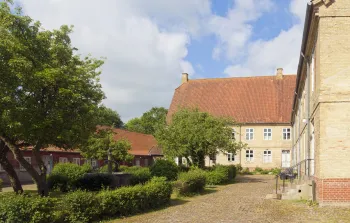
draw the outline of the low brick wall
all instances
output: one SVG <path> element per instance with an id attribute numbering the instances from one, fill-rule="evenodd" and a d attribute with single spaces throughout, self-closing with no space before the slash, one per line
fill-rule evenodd
<path id="1" fill-rule="evenodd" d="M 346 204 L 345 203 L 350 205 L 350 178 L 331 178 L 323 179 L 315 178 L 316 184 L 316 196 L 319 203 L 324 205 L 331 204 L 342 203 Z"/>

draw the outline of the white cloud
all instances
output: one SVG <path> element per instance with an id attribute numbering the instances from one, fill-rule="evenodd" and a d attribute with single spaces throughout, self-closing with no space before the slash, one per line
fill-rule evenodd
<path id="1" fill-rule="evenodd" d="M 202 18 L 210 12 L 210 4 L 209 0 L 179 1 L 169 1 L 153 0 L 148 1 L 136 0 L 111 0 L 100 2 L 89 0 L 21 0 L 21 4 L 25 13 L 29 15 L 36 20 L 40 20 L 45 28 L 50 29 L 57 28 L 63 24 L 73 24 L 75 28 L 72 37 L 72 45 L 79 48 L 79 53 L 84 55 L 90 53 L 95 57 L 108 57 L 102 71 L 101 81 L 107 97 L 104 103 L 120 113 L 124 121 L 141 114 L 153 106 L 169 106 L 175 88 L 180 84 L 181 72 L 195 73 L 194 69 L 190 62 L 186 61 L 187 47 L 190 41 L 190 35 L 200 34 Z"/>
<path id="2" fill-rule="evenodd" d="M 303 26 L 307 2 L 307 0 L 292 0 L 289 7 L 290 11 L 297 19 L 296 23 L 288 30 L 283 30 L 274 38 L 266 41 L 260 40 L 248 43 L 245 48 L 246 58 L 242 63 L 237 64 L 233 64 L 227 67 L 224 72 L 225 73 L 230 76 L 250 76 L 271 75 L 275 73 L 275 69 L 279 67 L 283 68 L 285 74 L 295 74 L 297 70 L 299 56 L 302 36 Z"/>
<path id="3" fill-rule="evenodd" d="M 224 55 L 227 59 L 232 60 L 236 59 L 238 57 L 243 56 L 245 46 L 251 35 L 253 31 L 251 23 L 259 18 L 263 13 L 272 9 L 273 5 L 271 0 L 236 0 L 233 8 L 229 10 L 225 17 L 219 16 L 213 16 L 210 21 L 209 26 L 210 31 L 214 33 L 217 36 L 218 42 L 217 46 L 214 48 L 212 56 L 213 58 L 218 60 Z"/>

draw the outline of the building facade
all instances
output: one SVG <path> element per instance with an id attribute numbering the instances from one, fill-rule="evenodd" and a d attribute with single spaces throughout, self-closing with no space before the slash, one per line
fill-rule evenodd
<path id="1" fill-rule="evenodd" d="M 183 73 L 181 85 L 176 89 L 169 110 L 167 118 L 169 121 L 172 115 L 179 109 L 184 108 L 197 108 L 201 111 L 207 112 L 215 116 L 232 118 L 237 125 L 232 126 L 232 139 L 243 142 L 248 144 L 248 148 L 235 154 L 219 153 L 214 157 L 206 157 L 206 165 L 221 164 L 225 165 L 232 164 L 240 164 L 244 167 L 251 169 L 258 167 L 265 169 L 286 167 L 290 167 L 291 155 L 291 147 L 292 143 L 291 136 L 290 113 L 292 106 L 294 91 L 295 87 L 296 75 L 283 75 L 283 69 L 279 68 L 274 76 L 241 77 L 231 78 L 221 78 L 188 80 L 188 73 Z"/>
<path id="2" fill-rule="evenodd" d="M 350 204 L 350 1 L 346 0 L 313 0 L 308 6 L 305 22 L 303 39 L 297 77 L 296 94 L 294 101 L 292 117 L 293 133 L 293 162 L 300 179 L 313 180 L 316 188 L 314 192 L 317 200 L 322 204 Z"/>

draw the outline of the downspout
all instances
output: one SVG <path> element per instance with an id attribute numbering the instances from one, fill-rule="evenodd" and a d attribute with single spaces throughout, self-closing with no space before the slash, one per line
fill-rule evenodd
<path id="1" fill-rule="evenodd" d="M 242 149 L 240 149 L 240 163 L 239 163 L 241 167 L 242 165 L 241 166 L 242 160 Z M 240 128 L 239 127 L 240 131 L 239 129 L 240 135 L 239 133 L 240 136 L 240 143 L 242 141 L 241 138 L 242 138 L 241 129 L 241 125 L 239 126 Z"/>
<path id="2" fill-rule="evenodd" d="M 310 78 L 310 58 L 305 59 L 307 60 L 307 160 L 307 165 L 308 169 L 307 174 L 308 178 L 310 175 L 310 138 Z"/>

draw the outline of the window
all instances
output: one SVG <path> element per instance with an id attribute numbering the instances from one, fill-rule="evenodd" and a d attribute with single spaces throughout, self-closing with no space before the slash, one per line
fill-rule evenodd
<path id="1" fill-rule="evenodd" d="M 246 150 L 246 161 L 251 162 L 252 162 L 254 158 L 254 154 L 253 150 Z"/>
<path id="2" fill-rule="evenodd" d="M 272 151 L 268 150 L 266 150 L 265 152 L 264 150 L 263 157 L 263 163 L 271 163 L 272 161 Z"/>
<path id="3" fill-rule="evenodd" d="M 235 157 L 233 153 L 227 153 L 227 157 L 229 162 L 233 162 L 235 159 Z"/>
<path id="4" fill-rule="evenodd" d="M 264 131 L 264 140 L 272 140 L 272 129 L 268 128 L 265 128 Z"/>
<path id="5" fill-rule="evenodd" d="M 254 136 L 254 129 L 251 128 L 247 128 L 246 131 L 246 140 L 253 140 Z"/>
<path id="6" fill-rule="evenodd" d="M 140 159 L 136 158 L 135 160 L 135 164 L 136 166 L 140 166 Z"/>
<path id="7" fill-rule="evenodd" d="M 25 160 L 30 164 L 31 164 L 31 157 L 24 157 Z M 21 164 L 20 167 L 20 171 L 26 171 L 26 170 Z"/>
<path id="8" fill-rule="evenodd" d="M 59 163 L 68 163 L 68 161 L 67 157 L 59 157 Z"/>
<path id="9" fill-rule="evenodd" d="M 283 140 L 290 140 L 291 138 L 291 129 L 289 128 L 283 128 Z"/>
<path id="10" fill-rule="evenodd" d="M 97 161 L 96 160 L 92 160 L 91 162 L 91 166 L 94 168 L 97 167 Z"/>
<path id="11" fill-rule="evenodd" d="M 73 158 L 73 163 L 79 165 L 80 165 L 80 158 Z"/>
<path id="12" fill-rule="evenodd" d="M 148 163 L 148 159 L 146 159 L 148 158 L 144 159 L 144 166 L 148 166 L 149 164 Z"/>
<path id="13" fill-rule="evenodd" d="M 4 170 L 1 165 L 0 163 L 0 172 L 3 172 Z"/>
<path id="14" fill-rule="evenodd" d="M 232 129 L 232 133 L 231 138 L 233 140 L 237 139 L 235 137 L 236 133 L 234 129 Z"/>

